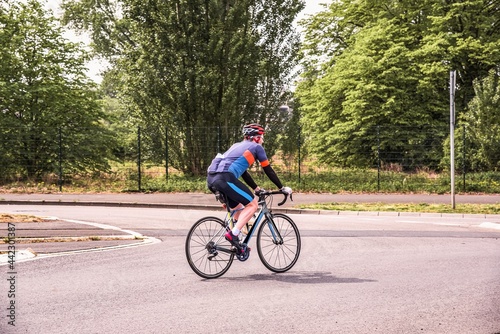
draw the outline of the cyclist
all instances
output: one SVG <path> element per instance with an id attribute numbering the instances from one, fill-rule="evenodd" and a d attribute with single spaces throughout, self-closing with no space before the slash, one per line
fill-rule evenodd
<path id="1" fill-rule="evenodd" d="M 243 130 L 244 140 L 233 145 L 223 154 L 217 154 L 208 169 L 207 184 L 209 189 L 214 193 L 217 191 L 221 192 L 226 196 L 232 210 L 238 210 L 234 216 L 235 224 L 232 230 L 225 234 L 225 238 L 234 246 L 244 252 L 239 245 L 239 235 L 241 230 L 258 209 L 258 198 L 253 195 L 261 190 L 248 172 L 248 168 L 257 160 L 259 162 L 267 176 L 276 186 L 284 192 L 290 194 L 292 193 L 292 189 L 288 187 L 284 187 L 269 162 L 263 146 L 265 130 L 261 125 L 255 123 L 244 125 Z M 242 182 L 239 179 L 240 175 L 245 183 L 253 189 L 254 193 Z"/>

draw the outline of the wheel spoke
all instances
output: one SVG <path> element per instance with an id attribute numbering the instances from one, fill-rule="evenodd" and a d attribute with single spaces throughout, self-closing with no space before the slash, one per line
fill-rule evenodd
<path id="1" fill-rule="evenodd" d="M 295 224 L 288 216 L 280 214 L 275 214 L 272 222 L 264 221 L 258 232 L 257 241 L 257 249 L 262 262 L 269 270 L 276 272 L 284 272 L 290 269 L 296 262 L 300 253 L 300 237 L 299 232 Z"/>
<path id="2" fill-rule="evenodd" d="M 204 278 L 215 278 L 224 274 L 229 268 L 234 258 L 234 254 L 221 251 L 217 251 L 217 247 L 229 248 L 226 240 L 220 238 L 225 227 L 224 222 L 218 218 L 214 217 L 206 217 L 195 223 L 188 234 L 185 247 L 186 255 L 189 264 L 195 273 Z M 216 244 L 218 239 L 222 244 Z M 213 256 L 216 252 L 217 254 Z"/>

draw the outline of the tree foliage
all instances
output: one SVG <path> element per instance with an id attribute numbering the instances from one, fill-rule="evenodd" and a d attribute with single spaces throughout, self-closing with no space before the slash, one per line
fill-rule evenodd
<path id="1" fill-rule="evenodd" d="M 482 0 L 453 1 L 427 0 L 421 1 L 363 0 L 359 1 L 335 1 L 324 11 L 305 21 L 306 35 L 303 50 L 305 70 L 297 92 L 303 111 L 302 123 L 309 137 L 311 149 L 325 162 L 337 165 L 354 166 L 372 166 L 378 150 L 402 152 L 406 151 L 426 164 L 436 164 L 442 157 L 442 145 L 433 143 L 433 139 L 428 134 L 442 133 L 437 136 L 445 140 L 449 104 L 448 75 L 450 69 L 458 69 L 457 110 L 464 110 L 474 95 L 472 85 L 473 79 L 484 77 L 500 60 L 498 49 L 500 33 L 499 2 Z M 377 145 L 377 132 L 379 128 L 389 130 L 393 136 Z M 404 136 L 399 136 L 398 131 L 401 127 L 414 130 Z"/>
<path id="2" fill-rule="evenodd" d="M 486 78 L 474 81 L 474 85 L 475 95 L 469 104 L 469 109 L 462 116 L 460 122 L 466 129 L 465 137 L 469 160 L 467 166 L 469 170 L 480 171 L 498 171 L 500 168 L 500 87 L 499 83 L 500 79 L 499 73 L 492 69 Z"/>
<path id="3" fill-rule="evenodd" d="M 227 148 L 233 140 L 241 138 L 240 127 L 247 122 L 259 122 L 271 129 L 279 130 L 282 119 L 278 108 L 283 87 L 287 84 L 296 62 L 299 39 L 292 26 L 292 21 L 304 5 L 301 0 L 241 0 L 175 0 L 171 1 L 101 0 L 66 0 L 63 4 L 65 22 L 76 28 L 90 31 L 97 51 L 110 58 L 115 69 L 114 78 L 120 82 L 120 95 L 129 111 L 142 125 L 142 130 L 147 139 L 151 157 L 161 161 L 166 145 L 174 166 L 190 174 L 203 174 L 216 151 L 216 143 L 221 142 L 221 150 Z M 276 131 L 270 131 L 266 146 L 272 152 L 276 147 Z"/>
<path id="4" fill-rule="evenodd" d="M 62 31 L 51 14 L 46 12 L 38 1 L 30 0 L 25 2 L 15 1 L 0 1 L 0 39 L 2 46 L 0 50 L 0 123 L 1 131 L 0 150 L 2 157 L 1 169 L 4 177 L 13 175 L 32 178 L 40 178 L 45 174 L 59 171 L 59 162 L 60 154 L 64 155 L 64 168 L 66 172 L 87 170 L 91 169 L 102 170 L 107 167 L 108 147 L 112 142 L 99 122 L 103 117 L 95 85 L 85 75 L 85 62 L 88 57 L 81 45 L 72 43 L 63 38 Z"/>

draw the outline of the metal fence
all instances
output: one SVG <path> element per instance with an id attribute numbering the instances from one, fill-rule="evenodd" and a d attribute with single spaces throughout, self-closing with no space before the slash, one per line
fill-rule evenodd
<path id="1" fill-rule="evenodd" d="M 61 191 L 64 184 L 78 177 L 97 175 L 107 173 L 121 179 L 126 179 L 136 184 L 137 191 L 143 190 L 143 178 L 155 178 L 167 180 L 172 175 L 181 173 L 173 167 L 168 140 L 162 141 L 164 156 L 151 159 L 148 148 L 150 143 L 144 140 L 141 129 L 137 127 L 125 135 L 115 139 L 113 147 L 108 147 L 109 152 L 104 161 L 93 163 L 88 161 L 99 156 L 94 150 L 105 151 L 106 139 L 99 139 L 100 134 L 93 131 L 82 130 L 71 134 L 66 133 L 64 128 L 35 129 L 17 128 L 1 129 L 0 156 L 0 183 L 5 184 L 11 182 L 27 180 L 42 180 L 46 182 L 57 182 Z M 419 172 L 429 173 L 440 172 L 446 169 L 442 162 L 444 154 L 443 142 L 447 135 L 446 129 L 429 128 L 416 130 L 408 127 L 376 127 L 370 135 L 371 141 L 364 153 L 370 163 L 366 168 L 375 179 L 369 182 L 376 183 L 374 190 L 380 191 L 384 178 L 384 173 L 406 173 L 407 177 L 411 177 Z M 290 178 L 295 178 L 298 185 L 309 182 L 323 173 L 336 172 L 337 177 L 342 176 L 342 169 L 329 167 L 319 162 L 315 156 L 307 153 L 307 142 L 300 133 L 293 141 L 296 145 L 286 154 L 278 149 L 272 159 L 273 167 Z M 467 149 L 464 136 L 464 143 L 460 146 L 461 152 L 457 152 L 457 173 L 462 176 L 459 180 L 462 190 L 466 192 L 466 171 Z M 212 152 L 224 151 L 228 148 L 221 141 L 207 142 L 203 149 Z M 402 145 L 390 145 L 396 141 Z M 199 131 L 207 131 L 201 127 Z"/>

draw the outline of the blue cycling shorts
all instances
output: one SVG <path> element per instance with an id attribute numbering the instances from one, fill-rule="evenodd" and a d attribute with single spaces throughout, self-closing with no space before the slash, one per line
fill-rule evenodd
<path id="1" fill-rule="evenodd" d="M 254 195 L 250 189 L 231 172 L 222 172 L 218 173 L 209 173 L 207 179 L 207 184 L 209 189 L 213 192 L 217 190 L 223 193 L 227 198 L 229 202 L 230 207 L 233 208 L 240 204 L 247 205 L 254 199 Z"/>

